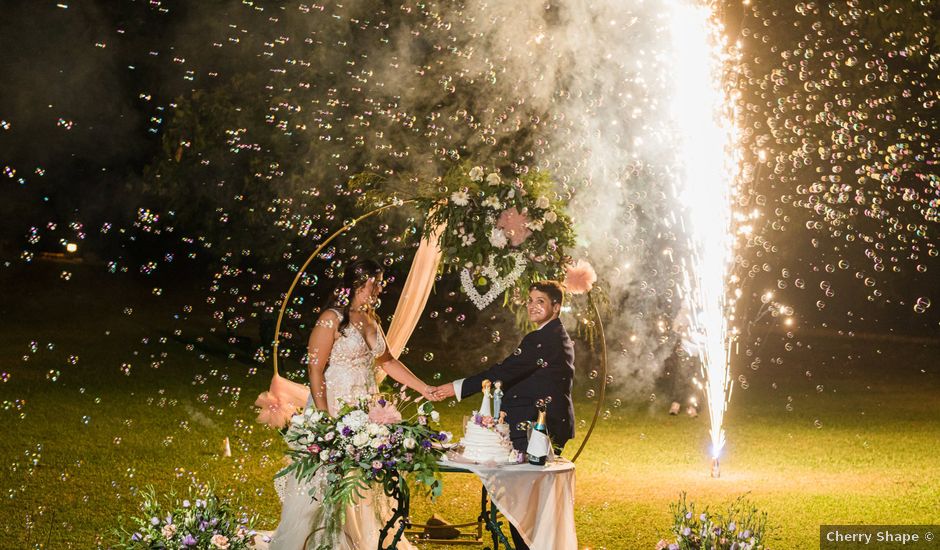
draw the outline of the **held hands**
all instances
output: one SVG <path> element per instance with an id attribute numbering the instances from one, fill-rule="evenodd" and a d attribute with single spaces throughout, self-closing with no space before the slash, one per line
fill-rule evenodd
<path id="1" fill-rule="evenodd" d="M 429 401 L 437 402 L 455 395 L 454 387 L 452 383 L 451 383 L 440 386 L 426 386 L 424 391 L 420 392 L 422 396 Z"/>
<path id="2" fill-rule="evenodd" d="M 420 392 L 423 397 L 428 401 L 434 402 L 439 401 L 442 399 L 436 391 L 436 387 L 432 386 L 425 386 L 424 390 Z"/>
<path id="3" fill-rule="evenodd" d="M 456 396 L 455 395 L 454 387 L 452 383 L 449 383 L 432 389 L 432 393 L 436 396 L 437 400 L 440 400 Z"/>

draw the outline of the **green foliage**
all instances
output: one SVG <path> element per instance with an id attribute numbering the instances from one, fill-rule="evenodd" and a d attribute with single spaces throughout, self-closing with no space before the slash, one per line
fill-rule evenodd
<path id="1" fill-rule="evenodd" d="M 374 403 L 364 399 L 357 403 L 344 405 L 334 417 L 312 408 L 294 416 L 284 435 L 292 463 L 278 473 L 278 477 L 292 474 L 301 482 L 312 480 L 311 497 L 320 501 L 325 508 L 328 539 L 337 532 L 345 517 L 346 508 L 362 498 L 370 487 L 381 487 L 386 494 L 392 495 L 407 491 L 406 475 L 427 488 L 432 497 L 440 496 L 442 488 L 437 462 L 444 453 L 439 444 L 450 437 L 428 426 L 438 416 L 430 402 L 420 403 L 411 418 L 403 419 L 393 403 L 381 399 Z"/>
<path id="2" fill-rule="evenodd" d="M 431 180 L 408 177 L 390 179 L 371 173 L 361 174 L 351 179 L 349 185 L 361 196 L 360 204 L 371 207 L 397 201 L 414 201 L 418 211 L 425 214 L 424 236 L 431 235 L 435 228 L 444 227 L 439 243 L 443 253 L 441 268 L 443 272 L 467 270 L 474 285 L 484 290 L 516 270 L 518 258 L 524 259 L 525 267 L 506 290 L 505 301 L 509 303 L 512 297 L 524 294 L 530 284 L 538 280 L 562 278 L 570 257 L 565 253 L 575 245 L 573 222 L 565 211 L 567 199 L 558 194 L 549 173 L 529 169 L 514 177 L 508 177 L 499 169 L 488 171 L 469 162 L 464 162 L 451 167 L 444 176 Z"/>
<path id="3" fill-rule="evenodd" d="M 673 516 L 672 534 L 676 537 L 674 544 L 661 540 L 656 549 L 683 550 L 760 550 L 765 548 L 767 513 L 760 511 L 742 496 L 731 503 L 724 512 L 710 512 L 707 506 L 700 512 L 696 512 L 695 504 L 688 502 L 683 491 L 678 502 L 670 506 Z"/>
<path id="4" fill-rule="evenodd" d="M 174 493 L 170 493 L 165 504 L 158 497 L 154 488 L 150 486 L 141 491 L 142 501 L 139 515 L 129 518 L 130 527 L 121 527 L 113 531 L 116 541 L 112 547 L 118 549 L 162 549 L 195 548 L 240 550 L 249 549 L 256 517 L 237 513 L 235 507 L 215 494 L 211 487 L 189 487 L 188 499 L 179 500 Z"/>

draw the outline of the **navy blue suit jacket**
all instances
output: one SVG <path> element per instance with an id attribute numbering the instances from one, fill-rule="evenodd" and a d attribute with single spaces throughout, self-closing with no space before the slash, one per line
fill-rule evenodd
<path id="1" fill-rule="evenodd" d="M 547 406 L 547 428 L 554 445 L 561 448 L 574 434 L 574 414 L 571 394 L 574 371 L 574 352 L 573 343 L 559 319 L 554 319 L 541 328 L 526 335 L 515 352 L 499 363 L 482 372 L 464 379 L 461 389 L 461 400 L 482 391 L 482 380 L 501 381 L 504 394 L 501 407 L 507 414 L 506 420 L 510 427 L 510 436 L 515 448 L 524 451 L 527 444 L 526 430 L 519 430 L 518 423 L 535 420 L 537 416 L 536 401 L 551 399 Z"/>

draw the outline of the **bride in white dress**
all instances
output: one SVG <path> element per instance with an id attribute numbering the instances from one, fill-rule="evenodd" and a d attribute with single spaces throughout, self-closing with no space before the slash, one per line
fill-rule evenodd
<path id="1" fill-rule="evenodd" d="M 355 260 L 346 266 L 342 285 L 334 295 L 334 307 L 326 310 L 318 318 L 308 344 L 308 370 L 312 394 L 310 400 L 317 408 L 335 415 L 343 402 L 352 403 L 363 397 L 371 397 L 377 393 L 377 376 L 379 368 L 398 382 L 420 393 L 427 399 L 438 400 L 432 390 L 389 353 L 384 336 L 373 307 L 383 287 L 381 267 L 371 259 Z M 269 544 L 270 550 L 376 550 L 380 531 L 392 514 L 393 501 L 385 495 L 380 487 L 367 491 L 362 498 L 346 509 L 343 524 L 338 533 L 326 532 L 329 511 L 309 494 L 312 488 L 315 495 L 322 495 L 323 479 L 317 476 L 301 484 L 293 475 L 288 475 L 282 495 L 283 504 L 280 522 Z M 396 546 L 399 550 L 416 548 L 403 539 Z M 390 544 L 391 536 L 382 545 Z"/>

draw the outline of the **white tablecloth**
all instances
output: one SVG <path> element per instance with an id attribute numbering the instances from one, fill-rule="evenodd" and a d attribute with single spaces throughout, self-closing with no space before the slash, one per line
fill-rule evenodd
<path id="1" fill-rule="evenodd" d="M 490 466 L 443 460 L 439 463 L 444 466 L 470 471 L 479 477 L 496 507 L 515 527 L 532 550 L 573 550 L 578 549 L 574 519 L 575 465 L 566 459 L 557 459 L 546 466 L 533 466 L 529 464 Z"/>

